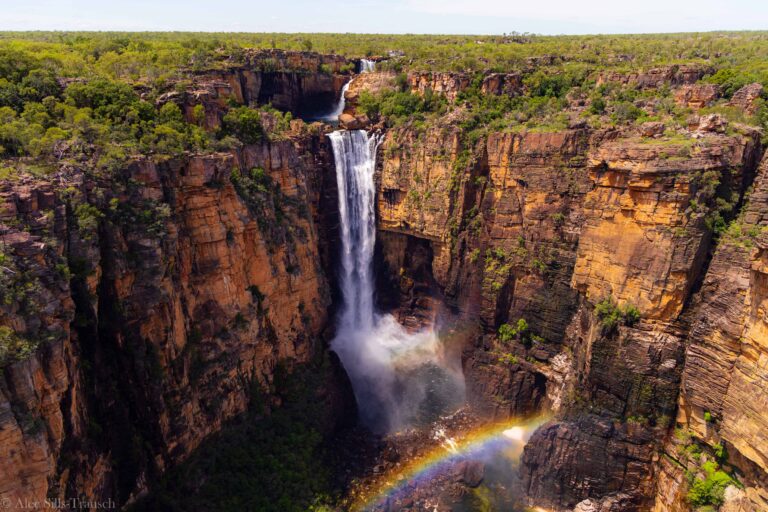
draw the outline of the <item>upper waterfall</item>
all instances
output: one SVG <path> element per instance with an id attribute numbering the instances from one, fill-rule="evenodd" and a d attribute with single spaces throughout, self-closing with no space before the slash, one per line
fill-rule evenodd
<path id="1" fill-rule="evenodd" d="M 375 66 L 376 62 L 372 60 L 366 59 L 361 59 L 360 63 L 361 73 L 372 72 L 375 70 Z"/>
<path id="2" fill-rule="evenodd" d="M 346 82 L 342 88 L 338 99 L 334 105 L 332 110 L 326 113 L 318 115 L 317 117 L 311 120 L 318 121 L 322 121 L 328 123 L 337 123 L 339 117 L 344 111 L 346 102 L 345 99 L 345 95 L 350 85 L 351 80 Z"/>

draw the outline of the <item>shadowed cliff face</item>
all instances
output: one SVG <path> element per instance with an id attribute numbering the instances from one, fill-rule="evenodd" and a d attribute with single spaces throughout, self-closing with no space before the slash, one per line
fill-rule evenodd
<path id="1" fill-rule="evenodd" d="M 278 110 L 291 113 L 297 117 L 311 116 L 320 112 L 327 112 L 337 102 L 343 86 L 350 78 L 351 70 L 356 65 L 355 61 L 340 56 L 319 54 L 307 52 L 289 52 L 277 50 L 250 51 L 242 65 L 229 66 L 222 70 L 201 72 L 195 76 L 191 84 L 179 84 L 176 91 L 167 93 L 160 98 L 159 102 L 173 101 L 180 104 L 187 120 L 197 122 L 195 108 L 202 108 L 202 123 L 209 131 L 218 128 L 231 103 L 250 105 L 261 105 L 270 104 Z"/>

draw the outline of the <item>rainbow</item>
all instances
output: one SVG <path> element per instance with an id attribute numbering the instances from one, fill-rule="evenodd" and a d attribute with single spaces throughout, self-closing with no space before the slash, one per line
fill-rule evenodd
<path id="1" fill-rule="evenodd" d="M 510 460 L 518 460 L 525 443 L 535 430 L 546 421 L 547 417 L 539 416 L 534 418 L 509 420 L 504 422 L 488 424 L 458 435 L 458 439 L 452 439 L 438 433 L 436 437 L 437 446 L 413 459 L 393 473 L 389 473 L 369 491 L 357 495 L 351 508 L 354 511 L 369 511 L 406 492 L 406 488 L 413 483 L 426 481 L 436 476 L 456 462 L 489 453 L 502 451 L 510 456 Z"/>

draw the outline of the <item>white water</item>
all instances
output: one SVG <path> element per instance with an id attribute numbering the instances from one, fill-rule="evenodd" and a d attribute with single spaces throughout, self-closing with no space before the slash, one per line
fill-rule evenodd
<path id="1" fill-rule="evenodd" d="M 315 120 L 331 123 L 337 123 L 339 117 L 344 111 L 346 102 L 345 95 L 352 81 L 350 80 L 344 84 L 339 97 L 333 108 L 330 112 L 318 115 Z M 361 59 L 361 73 L 373 72 L 375 68 L 375 61 L 365 59 Z"/>
<path id="2" fill-rule="evenodd" d="M 340 96 L 335 105 L 332 111 L 322 115 L 318 116 L 316 120 L 330 123 L 334 123 L 338 122 L 339 116 L 343 113 L 345 106 L 345 95 L 349 87 L 351 80 L 344 84 L 341 91 Z"/>
<path id="3" fill-rule="evenodd" d="M 375 61 L 366 59 L 361 59 L 361 73 L 373 72 L 375 69 Z"/>
<path id="4" fill-rule="evenodd" d="M 373 261 L 375 242 L 375 194 L 374 173 L 379 139 L 375 136 L 369 137 L 364 130 L 338 131 L 329 134 L 335 156 L 341 227 L 342 252 L 340 270 L 340 284 L 344 302 L 338 319 L 337 334 L 331 345 L 339 356 L 351 380 L 363 423 L 378 432 L 390 431 L 412 423 L 430 394 L 447 394 L 454 400 L 464 393 L 461 372 L 446 363 L 441 343 L 433 329 L 412 333 L 407 332 L 391 314 L 377 314 L 374 307 L 375 289 L 373 271 Z M 435 386 L 445 388 L 436 391 Z"/>

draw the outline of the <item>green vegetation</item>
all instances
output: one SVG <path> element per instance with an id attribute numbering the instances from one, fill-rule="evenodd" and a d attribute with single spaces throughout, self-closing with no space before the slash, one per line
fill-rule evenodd
<path id="1" fill-rule="evenodd" d="M 264 136 L 264 131 L 261 122 L 261 117 L 259 112 L 253 109 L 246 107 L 239 107 L 229 110 L 223 119 L 223 134 L 234 136 L 247 144 L 252 144 L 260 141 Z"/>
<path id="2" fill-rule="evenodd" d="M 718 237 L 724 234 L 729 228 L 728 222 L 731 218 L 739 198 L 738 193 L 729 191 L 728 187 L 721 184 L 721 174 L 717 171 L 710 170 L 697 173 L 692 180 L 697 192 L 696 199 L 690 202 L 690 210 L 695 214 L 703 215 L 706 228 Z"/>
<path id="3" fill-rule="evenodd" d="M 40 299 L 40 295 L 42 288 L 37 270 L 34 266 L 28 267 L 22 258 L 14 258 L 14 254 L 0 249 L 0 307 L 11 310 L 13 315 L 18 315 L 24 318 L 34 318 L 40 314 L 42 307 Z M 0 327 L 0 369 L 10 363 L 28 358 L 40 344 L 57 338 L 62 333 L 38 325 L 37 328 L 28 326 L 24 332 L 17 332 L 12 326 L 4 325 Z M 58 257 L 47 253 L 51 267 L 58 271 L 57 275 L 64 279 L 68 278 L 68 270 Z"/>
<path id="4" fill-rule="evenodd" d="M 89 240 L 93 238 L 97 230 L 99 221 L 104 215 L 99 209 L 94 206 L 87 203 L 79 203 L 75 208 L 75 215 L 79 231 L 81 235 L 84 239 Z"/>
<path id="5" fill-rule="evenodd" d="M 742 486 L 735 478 L 720 468 L 720 464 L 726 463 L 727 457 L 727 452 L 723 444 L 718 443 L 710 447 L 699 443 L 695 438 L 695 434 L 687 429 L 677 428 L 674 434 L 679 444 L 676 449 L 678 460 L 672 459 L 683 467 L 694 468 L 686 471 L 689 487 L 687 498 L 689 504 L 697 510 L 703 507 L 712 506 L 717 507 L 723 504 L 725 490 L 729 485 Z"/>
<path id="6" fill-rule="evenodd" d="M 238 193 L 252 212 L 263 232 L 267 232 L 273 225 L 269 218 L 272 217 L 279 222 L 283 217 L 283 197 L 278 183 L 274 182 L 264 169 L 256 167 L 252 169 L 247 173 L 242 173 L 237 169 L 233 170 L 230 176 L 230 180 Z"/>
<path id="7" fill-rule="evenodd" d="M 528 322 L 523 318 L 519 318 L 513 326 L 506 323 L 502 324 L 498 329 L 498 338 L 503 343 L 508 343 L 512 341 L 516 341 L 521 343 L 526 346 L 530 346 L 533 343 L 541 343 L 545 341 L 544 338 L 533 333 L 529 327 Z"/>
<path id="8" fill-rule="evenodd" d="M 516 339 L 520 339 L 528 335 L 529 329 L 528 322 L 524 319 L 520 317 L 514 327 L 506 323 L 501 325 L 498 330 L 498 335 L 500 340 L 505 343 Z"/>
<path id="9" fill-rule="evenodd" d="M 717 507 L 723 504 L 724 500 L 725 489 L 730 485 L 735 485 L 736 481 L 728 474 L 720 469 L 718 465 L 715 461 L 708 461 L 703 463 L 702 468 L 704 474 L 703 478 L 692 476 L 689 477 L 690 487 L 686 497 L 691 506 L 696 508 L 709 505 Z"/>
<path id="10" fill-rule="evenodd" d="M 38 59 L 28 62 L 29 69 L 16 70 L 0 78 L 0 88 L 5 84 L 6 88 L 19 87 L 24 94 L 0 94 L 0 157 L 31 157 L 44 166 L 88 160 L 97 168 L 110 169 L 116 160 L 122 161 L 132 154 L 155 154 L 159 156 L 173 156 L 188 150 L 205 150 L 210 144 L 210 136 L 199 127 L 184 121 L 180 108 L 175 103 L 166 103 L 158 108 L 150 101 L 141 97 L 131 85 L 104 78 L 72 83 L 64 90 L 40 83 L 43 92 L 26 88 L 22 85 L 32 76 L 41 73 L 53 73 L 51 61 Z M 15 77 L 21 77 L 15 82 L 10 82 Z"/>
<path id="11" fill-rule="evenodd" d="M 0 34 L 0 156 L 11 164 L 0 166 L 0 176 L 12 177 L 20 171 L 45 172 L 64 163 L 92 162 L 88 168 L 112 172 L 133 155 L 149 155 L 161 159 L 187 152 L 230 148 L 237 141 L 251 144 L 265 137 L 259 110 L 239 106 L 226 114 L 220 133 L 208 133 L 201 127 L 205 114 L 200 107 L 190 111 L 187 120 L 166 93 L 184 91 L 197 73 L 245 63 L 248 48 L 299 50 L 338 54 L 356 58 L 370 56 L 390 57 L 378 67 L 397 72 L 397 89 L 376 95 L 362 94 L 359 107 L 373 119 L 386 118 L 393 126 L 410 120 L 416 124 L 449 111 L 444 97 L 428 92 L 422 97 L 408 93 L 406 72 L 418 70 L 455 71 L 466 73 L 472 84 L 458 96 L 457 105 L 463 109 L 457 120 L 469 145 L 489 130 L 560 130 L 572 124 L 565 107 L 575 101 L 585 105 L 580 117 L 590 125 L 638 123 L 649 119 L 664 120 L 671 126 L 683 126 L 691 110 L 675 105 L 670 88 L 644 89 L 614 81 L 597 81 L 604 74 L 646 70 L 658 66 L 683 64 L 706 65 L 712 70 L 701 80 L 721 86 L 725 98 L 711 109 L 752 125 L 768 126 L 768 110 L 764 105 L 751 117 L 724 104 L 741 85 L 756 82 L 768 85 L 768 32 L 605 36 L 446 36 L 323 34 L 9 32 Z M 519 73 L 522 93 L 516 96 L 481 94 L 482 79 L 486 72 Z M 278 119 L 278 131 L 285 130 L 290 119 Z M 265 60 L 260 67 L 269 71 L 275 64 Z M 329 73 L 330 67 L 321 64 L 316 72 Z"/>
<path id="12" fill-rule="evenodd" d="M 5 159 L 2 175 L 11 178 L 20 171 L 47 172 L 66 164 L 79 165 L 88 161 L 87 172 L 115 172 L 131 157 L 149 155 L 159 160 L 180 155 L 187 151 L 202 152 L 228 148 L 238 142 L 255 143 L 264 137 L 261 117 L 265 111 L 276 117 L 276 132 L 286 130 L 291 118 L 265 106 L 258 109 L 243 107 L 234 108 L 227 113 L 218 132 L 206 132 L 201 125 L 205 115 L 199 104 L 192 112 L 188 123 L 177 103 L 160 98 L 175 86 L 184 89 L 185 76 L 203 63 L 208 67 L 215 67 L 212 47 L 173 55 L 177 46 L 195 46 L 189 41 L 148 43 L 145 35 L 56 35 L 56 42 L 39 33 L 46 42 L 28 40 L 19 34 L 11 38 L 0 34 L 0 158 Z M 189 57 L 187 61 L 178 59 L 185 54 Z"/>
<path id="13" fill-rule="evenodd" d="M 754 247 L 758 238 L 768 232 L 768 227 L 764 226 L 750 225 L 745 225 L 742 218 L 737 218 L 730 222 L 727 228 L 723 234 L 725 241 L 732 244 L 749 249 Z"/>
<path id="14" fill-rule="evenodd" d="M 498 361 L 503 364 L 513 365 L 518 363 L 518 358 L 513 354 L 509 353 L 505 353 L 500 355 Z"/>
<path id="15" fill-rule="evenodd" d="M 412 67 L 421 70 L 473 71 L 483 69 L 502 71 L 531 65 L 560 66 L 570 63 L 597 64 L 619 70 L 705 60 L 730 64 L 738 77 L 764 78 L 768 72 L 765 64 L 768 53 L 768 32 L 682 34 L 555 36 L 518 35 L 498 36 L 451 35 L 323 34 L 217 33 L 7 32 L 0 34 L 0 41 L 11 51 L 37 50 L 43 57 L 59 57 L 69 76 L 80 76 L 91 64 L 98 73 L 115 78 L 151 81 L 167 81 L 186 66 L 199 70 L 223 64 L 223 58 L 231 56 L 237 62 L 242 61 L 244 48 L 268 48 L 336 53 L 350 57 L 387 56 L 390 50 L 402 51 Z M 402 62 L 392 62 L 392 68 L 402 67 Z M 731 77 L 721 76 L 716 80 L 724 80 Z"/>
<path id="16" fill-rule="evenodd" d="M 756 69 L 745 66 L 741 66 L 737 69 L 731 68 L 726 68 L 720 69 L 715 73 L 705 79 L 706 82 L 715 84 L 721 87 L 723 94 L 726 98 L 731 98 L 736 91 L 742 87 L 751 83 L 758 82 L 764 82 L 766 77 L 765 70 Z"/>
<path id="17" fill-rule="evenodd" d="M 628 304 L 621 309 L 610 296 L 596 304 L 594 311 L 601 323 L 601 328 L 604 334 L 610 334 L 616 331 L 620 324 L 631 326 L 637 323 L 640 319 L 640 314 L 638 310 L 635 306 Z"/>
<path id="18" fill-rule="evenodd" d="M 378 95 L 374 95 L 367 91 L 363 91 L 360 96 L 359 105 L 359 110 L 375 122 L 385 117 L 391 126 L 396 126 L 407 121 L 423 121 L 428 114 L 443 114 L 447 107 L 447 102 L 443 96 L 435 94 L 429 89 L 423 97 L 408 91 L 399 91 L 387 90 Z"/>
<path id="19" fill-rule="evenodd" d="M 7 326 L 0 326 L 0 368 L 11 362 L 29 357 L 37 347 L 37 343 L 17 334 L 14 330 Z"/>

